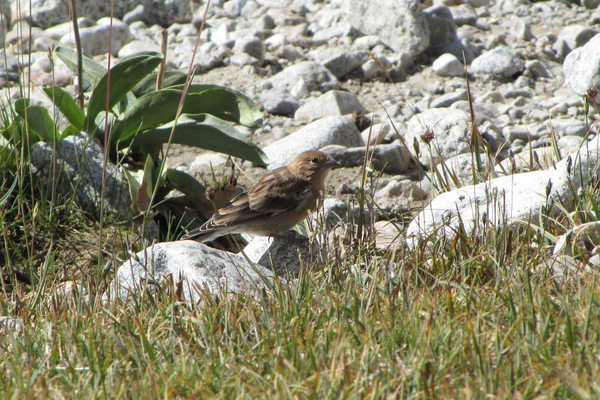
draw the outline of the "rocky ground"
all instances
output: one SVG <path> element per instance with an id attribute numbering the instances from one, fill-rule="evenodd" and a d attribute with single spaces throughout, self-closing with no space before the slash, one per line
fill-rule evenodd
<path id="1" fill-rule="evenodd" d="M 218 0 L 210 3 L 199 48 L 194 60 L 195 82 L 223 85 L 241 91 L 256 101 L 264 112 L 264 125 L 256 131 L 240 131 L 262 147 L 269 157 L 271 169 L 285 164 L 305 149 L 323 149 L 336 157 L 345 167 L 332 173 L 327 191 L 330 211 L 339 211 L 342 198 L 356 192 L 367 141 L 377 145 L 372 162 L 374 199 L 383 210 L 393 214 L 420 208 L 444 189 L 473 183 L 472 135 L 467 83 L 470 87 L 476 122 L 489 158 L 479 160 L 486 167 L 476 172 L 479 181 L 517 172 L 545 169 L 595 137 L 597 113 L 593 106 L 586 109 L 583 98 L 594 94 L 600 82 L 599 0 L 529 2 L 525 0 L 444 0 L 426 4 L 413 0 L 330 0 Z M 164 26 L 168 37 L 168 68 L 187 72 L 207 5 L 188 2 L 120 2 L 111 25 L 108 11 L 94 2 L 78 2 L 83 52 L 106 65 L 109 33 L 112 25 L 112 62 L 141 50 L 159 51 Z M 48 53 L 55 45 L 73 46 L 73 33 L 64 6 L 41 0 L 31 2 L 31 9 L 17 10 L 18 1 L 11 4 L 7 27 L 2 99 L 16 99 L 23 94 L 16 83 L 21 72 L 32 81 L 28 91 L 34 104 L 51 105 L 39 88 L 54 83 L 74 93 L 72 72 L 56 58 L 51 63 Z M 206 175 L 212 165 L 218 172 L 225 162 L 225 157 L 175 145 L 170 154 L 169 163 L 199 176 Z M 457 179 L 440 186 L 432 177 L 443 161 Z M 246 165 L 250 175 L 261 175 L 265 171 Z M 250 184 L 241 176 L 241 186 Z"/>
<path id="2" fill-rule="evenodd" d="M 422 170 L 409 159 L 414 152 L 413 141 L 429 129 L 435 136 L 433 143 L 442 157 L 460 170 L 469 169 L 460 155 L 469 152 L 468 105 L 462 53 L 467 61 L 470 87 L 479 128 L 498 162 L 529 147 L 542 148 L 550 145 L 549 132 L 554 131 L 566 149 L 576 147 L 590 131 L 583 109 L 585 90 L 595 84 L 600 44 L 589 44 L 584 58 L 582 48 L 595 34 L 600 18 L 596 0 L 582 0 L 582 4 L 554 1 L 543 2 L 474 0 L 440 1 L 427 5 L 414 0 L 365 2 L 348 0 L 328 1 L 302 0 L 238 0 L 211 2 L 195 65 L 197 82 L 221 84 L 238 90 L 253 98 L 264 110 L 264 126 L 256 132 L 244 132 L 263 148 L 274 143 L 301 128 L 322 117 L 348 115 L 359 110 L 375 123 L 372 136 L 382 144 L 391 143 L 375 167 L 385 172 L 379 184 L 379 199 L 387 209 L 396 204 L 423 200 L 431 190 L 427 178 L 421 186 L 425 195 L 407 181 L 423 178 Z M 20 67 L 26 69 L 34 86 L 32 102 L 50 105 L 38 89 L 52 81 L 73 91 L 73 74 L 56 59 L 53 68 L 46 54 L 53 45 L 73 45 L 71 24 L 58 22 L 69 14 L 40 0 L 32 3 L 31 11 L 12 8 L 12 26 L 5 36 L 10 46 L 5 82 L 13 99 L 21 94 L 11 83 Z M 168 27 L 168 68 L 187 71 L 206 5 L 184 2 L 178 5 L 167 2 L 157 5 L 125 3 L 114 11 L 112 62 L 139 50 L 159 50 L 161 25 Z M 107 62 L 108 11 L 83 1 L 79 11 L 83 47 L 86 54 Z M 332 174 L 330 194 L 340 196 L 355 189 L 362 152 L 356 149 L 342 156 L 343 148 L 336 151 L 348 168 Z M 198 175 L 206 172 L 210 163 L 218 167 L 224 158 L 197 154 L 199 150 L 175 147 L 169 162 Z M 307 146 L 315 149 L 330 144 L 356 147 L 363 144 L 323 138 Z M 427 170 L 440 160 L 431 160 L 421 141 L 419 160 Z M 28 53 L 24 39 L 31 39 L 32 51 L 24 58 L 17 53 Z M 295 145 L 270 151 L 297 153 Z M 569 64 L 564 61 L 573 50 L 580 52 Z M 403 190 L 382 190 L 394 182 Z M 399 133 L 407 147 L 396 140 Z M 30 14 L 32 25 L 23 22 Z M 466 173 L 462 183 L 471 183 Z M 286 154 L 282 159 L 289 160 L 294 154 Z"/>

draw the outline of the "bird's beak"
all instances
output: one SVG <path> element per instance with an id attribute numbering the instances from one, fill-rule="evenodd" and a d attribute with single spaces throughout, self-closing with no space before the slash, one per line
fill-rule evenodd
<path id="1" fill-rule="evenodd" d="M 325 161 L 325 166 L 327 166 L 329 168 L 336 168 L 341 167 L 341 164 L 331 156 L 328 156 L 326 163 Z"/>

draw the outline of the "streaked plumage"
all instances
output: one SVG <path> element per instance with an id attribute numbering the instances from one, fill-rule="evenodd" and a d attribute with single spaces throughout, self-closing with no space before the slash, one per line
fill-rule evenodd
<path id="1" fill-rule="evenodd" d="M 248 191 L 233 198 L 228 204 L 217 211 L 205 224 L 183 236 L 182 240 L 210 241 L 220 236 L 233 233 L 248 233 L 261 236 L 268 236 L 285 233 L 308 216 L 311 211 L 315 211 L 322 201 L 325 185 L 324 181 L 329 170 L 334 167 L 339 166 L 338 162 L 325 153 L 318 151 L 308 151 L 302 153 L 287 166 L 276 169 L 258 180 Z"/>

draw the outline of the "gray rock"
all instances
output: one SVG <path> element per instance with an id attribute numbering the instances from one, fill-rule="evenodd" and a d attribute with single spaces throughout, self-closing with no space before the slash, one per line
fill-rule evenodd
<path id="1" fill-rule="evenodd" d="M 540 224 L 539 218 L 546 218 L 540 211 L 549 204 L 559 203 L 568 209 L 573 200 L 573 196 L 582 187 L 598 179 L 597 165 L 600 160 L 600 138 L 596 137 L 585 147 L 565 160 L 558 162 L 555 167 L 546 170 L 502 177 L 483 183 L 458 189 L 439 195 L 413 219 L 406 232 L 407 242 L 410 249 L 421 245 L 430 238 L 443 236 L 450 240 L 459 232 L 470 235 L 476 232 L 478 236 L 485 236 L 491 230 L 506 229 L 523 221 L 531 221 L 535 224 Z M 551 215 L 561 212 L 557 207 L 550 210 Z"/>
<path id="2" fill-rule="evenodd" d="M 583 46 L 572 51 L 566 58 L 563 64 L 563 71 L 565 78 L 565 84 L 580 96 L 585 96 L 588 89 L 593 89 L 600 90 L 600 35 L 596 35 L 587 43 Z"/>
<path id="3" fill-rule="evenodd" d="M 577 257 L 585 263 L 588 263 L 591 257 L 598 254 L 600 242 L 600 222 L 595 221 L 575 226 L 566 233 L 559 237 L 553 249 L 553 255 L 564 255 Z"/>
<path id="4" fill-rule="evenodd" d="M 122 0 L 114 2 L 114 18 L 122 19 L 126 13 L 133 10 L 140 5 L 144 5 L 143 21 L 149 26 L 156 24 L 167 27 L 176 22 L 191 21 L 192 11 L 189 3 L 176 0 Z M 26 20 L 30 18 L 33 24 L 43 29 L 69 21 L 69 9 L 68 2 L 60 0 L 33 0 L 23 4 L 20 17 Z M 77 14 L 96 20 L 110 15 L 110 3 L 88 0 L 76 0 Z"/>
<path id="5" fill-rule="evenodd" d="M 331 90 L 315 99 L 310 101 L 299 108 L 295 113 L 295 119 L 302 119 L 313 120 L 328 116 L 342 116 L 356 111 L 361 112 L 367 111 L 355 95 L 349 92 L 335 90 Z"/>
<path id="6" fill-rule="evenodd" d="M 260 100 L 262 103 L 265 111 L 271 114 L 278 115 L 282 115 L 291 117 L 299 109 L 301 105 L 298 99 L 286 91 L 282 91 L 274 89 L 272 90 L 262 91 L 260 94 Z"/>
<path id="7" fill-rule="evenodd" d="M 477 124 L 480 125 L 486 121 L 497 122 L 498 117 L 500 113 L 499 109 L 497 104 L 481 103 L 477 101 L 473 103 L 473 107 L 475 114 L 475 119 Z M 468 101 L 457 101 L 450 106 L 451 109 L 459 110 L 463 111 L 468 116 L 470 112 L 470 107 Z"/>
<path id="8" fill-rule="evenodd" d="M 292 89 L 300 83 L 305 86 L 308 91 L 318 90 L 323 92 L 339 88 L 339 83 L 336 77 L 325 67 L 313 61 L 305 61 L 291 66 L 276 74 L 267 81 L 267 85 L 278 90 L 286 89 L 293 93 Z"/>
<path id="9" fill-rule="evenodd" d="M 408 150 L 397 140 L 390 144 L 385 144 L 376 146 L 369 149 L 368 156 L 373 166 L 377 170 L 392 174 L 407 174 L 416 166 Z M 331 155 L 344 167 L 354 167 L 363 165 L 367 152 L 367 148 L 363 146 L 359 147 L 347 147 L 336 145 L 329 145 L 320 149 Z"/>
<path id="10" fill-rule="evenodd" d="M 448 77 L 463 76 L 465 72 L 462 64 L 460 60 L 453 55 L 449 53 L 444 53 L 433 62 L 432 67 L 433 71 L 438 75 Z"/>
<path id="11" fill-rule="evenodd" d="M 588 142 L 584 137 L 578 136 L 565 135 L 560 138 L 557 143 L 563 157 L 566 155 L 575 153 L 582 147 L 586 146 Z"/>
<path id="12" fill-rule="evenodd" d="M 363 146 L 364 143 L 357 128 L 350 119 L 343 117 L 326 117 L 307 125 L 293 133 L 267 146 L 263 149 L 270 161 L 269 169 L 274 169 L 286 165 L 294 159 L 299 153 L 309 150 L 318 150 L 330 144 L 337 144 L 349 147 Z"/>
<path id="13" fill-rule="evenodd" d="M 138 53 L 142 51 L 149 51 L 160 52 L 161 49 L 159 44 L 147 41 L 134 40 L 128 43 L 121 48 L 118 53 L 118 57 L 122 58 Z"/>
<path id="14" fill-rule="evenodd" d="M 443 47 L 442 50 L 443 53 L 448 53 L 454 55 L 462 64 L 463 60 L 463 53 L 467 64 L 473 63 L 472 62 L 480 52 L 471 42 L 471 40 L 464 38 L 460 38 Z"/>
<path id="15" fill-rule="evenodd" d="M 391 0 L 374 0 L 370 1 L 356 0 L 343 0 L 341 7 L 344 13 L 343 21 L 350 24 L 364 34 L 371 35 L 378 35 L 381 39 L 385 43 L 397 52 L 407 54 L 411 61 L 429 46 L 429 31 L 427 21 L 421 10 L 421 3 L 416 0 L 395 1 Z"/>
<path id="16" fill-rule="evenodd" d="M 24 320 L 18 317 L 4 316 L 0 316 L 0 332 L 6 334 L 7 331 L 11 331 L 18 332 L 22 331 L 24 328 Z"/>
<path id="17" fill-rule="evenodd" d="M 534 79 L 545 78 L 551 78 L 551 73 L 541 61 L 537 60 L 530 60 L 525 63 L 525 70 L 524 75 L 528 76 Z"/>
<path id="18" fill-rule="evenodd" d="M 420 162 L 426 165 L 436 164 L 440 161 L 440 157 L 446 159 L 461 153 L 465 153 L 470 151 L 470 118 L 463 112 L 458 110 L 439 108 L 428 110 L 411 118 L 408 122 L 407 131 L 404 136 L 405 141 L 409 147 L 416 141 L 420 149 L 418 157 Z M 432 140 L 428 146 L 423 140 L 423 135 L 427 135 L 429 131 L 432 135 Z M 415 151 L 411 147 L 410 151 Z M 428 149 L 431 145 L 431 151 Z"/>
<path id="19" fill-rule="evenodd" d="M 558 38 L 562 40 L 566 43 L 570 51 L 580 47 L 584 45 L 595 36 L 597 35 L 598 31 L 581 25 L 571 25 L 563 28 L 558 35 Z"/>
<path id="20" fill-rule="evenodd" d="M 462 89 L 451 93 L 447 93 L 434 99 L 430 104 L 430 108 L 444 108 L 449 107 L 456 102 L 466 100 L 468 99 L 467 91 L 466 89 Z"/>
<path id="21" fill-rule="evenodd" d="M 258 64 L 261 65 L 264 63 L 265 50 L 263 40 L 255 36 L 250 36 L 237 39 L 233 48 L 234 53 L 241 53 L 246 54 L 258 60 Z"/>
<path id="22" fill-rule="evenodd" d="M 434 54 L 438 54 L 447 45 L 458 39 L 456 24 L 449 8 L 442 4 L 438 4 L 428 8 L 423 11 L 429 27 L 430 36 L 428 52 Z"/>
<path id="23" fill-rule="evenodd" d="M 307 267 L 322 258 L 322 253 L 316 242 L 311 243 L 309 239 L 293 231 L 290 231 L 280 237 L 255 237 L 242 251 L 251 263 L 274 272 L 276 276 L 285 277 L 296 277 L 303 267 Z"/>
<path id="24" fill-rule="evenodd" d="M 123 22 L 124 22 L 129 25 L 134 22 L 142 21 L 143 22 L 145 14 L 145 9 L 144 5 L 139 4 L 141 5 L 136 6 L 133 10 L 127 12 L 123 17 Z"/>
<path id="25" fill-rule="evenodd" d="M 295 61 L 304 58 L 304 56 L 301 50 L 300 50 L 296 47 L 292 45 L 286 45 L 282 47 L 281 47 L 277 50 L 276 55 L 278 58 L 285 59 L 291 61 Z"/>
<path id="26" fill-rule="evenodd" d="M 362 51 L 350 51 L 342 49 L 337 49 L 326 59 L 321 63 L 339 79 L 343 78 L 353 71 L 361 67 L 363 63 L 367 61 L 369 57 L 367 53 Z"/>
<path id="27" fill-rule="evenodd" d="M 544 126 L 547 126 L 548 131 L 552 130 L 554 132 L 560 137 L 569 135 L 578 136 L 582 137 L 588 135 L 590 128 L 584 120 L 574 119 L 552 119 L 545 121 Z"/>
<path id="28" fill-rule="evenodd" d="M 417 182 L 405 179 L 401 180 L 391 179 L 385 186 L 375 192 L 374 197 L 377 201 L 386 200 L 388 201 L 394 199 L 395 201 L 407 203 L 426 200 L 429 194 L 421 187 L 420 182 Z"/>
<path id="29" fill-rule="evenodd" d="M 110 18 L 103 18 L 98 21 L 96 26 L 80 29 L 80 35 L 82 48 L 85 55 L 90 56 L 100 55 L 108 53 L 109 49 L 109 44 L 111 35 L 110 22 Z M 128 25 L 117 19 L 113 19 L 112 24 L 112 46 L 111 48 L 113 55 L 117 55 L 122 46 L 128 43 L 131 37 Z M 74 34 L 70 33 L 60 38 L 60 44 L 74 48 Z"/>
<path id="30" fill-rule="evenodd" d="M 52 143 L 40 142 L 34 144 L 31 148 L 31 162 L 34 168 L 34 173 L 42 183 L 54 184 L 59 196 L 70 197 L 75 190 L 75 201 L 77 206 L 94 218 L 100 218 L 100 205 L 102 189 L 102 178 L 104 162 L 103 157 L 104 151 L 97 139 L 89 137 L 82 133 L 67 138 L 56 143 L 56 154 L 54 152 Z M 128 220 L 132 218 L 132 203 L 129 194 L 128 183 L 118 168 L 110 160 L 106 165 L 106 186 L 104 196 L 105 210 L 123 220 Z M 56 170 L 60 174 L 54 179 L 52 164 L 53 157 L 56 157 Z"/>
<path id="31" fill-rule="evenodd" d="M 266 287 L 265 281 L 272 281 L 274 275 L 271 271 L 260 266 L 249 263 L 243 255 L 231 253 L 211 248 L 203 244 L 192 241 L 179 241 L 175 242 L 158 243 L 139 252 L 131 259 L 127 261 L 118 268 L 114 279 L 111 285 L 111 293 L 125 302 L 130 296 L 139 297 L 146 288 L 154 292 L 160 292 L 160 288 L 180 286 L 182 290 L 181 294 L 186 301 L 197 303 L 202 297 L 203 291 L 207 290 L 215 295 L 222 294 L 250 294 Z"/>
<path id="32" fill-rule="evenodd" d="M 506 139 L 510 142 L 517 140 L 521 140 L 527 142 L 538 139 L 545 134 L 545 128 L 539 125 L 529 124 L 531 125 L 520 125 L 508 126 L 503 129 L 503 134 Z"/>
<path id="33" fill-rule="evenodd" d="M 391 129 L 390 123 L 381 123 L 375 124 L 361 132 L 361 136 L 365 144 L 374 145 L 383 143 Z"/>
<path id="34" fill-rule="evenodd" d="M 475 26 L 477 22 L 478 16 L 476 12 L 472 6 L 467 4 L 462 4 L 457 6 L 450 8 L 453 18 L 457 26 L 468 25 Z"/>
<path id="35" fill-rule="evenodd" d="M 524 69 L 524 63 L 509 47 L 501 46 L 493 49 L 485 53 L 473 60 L 470 71 L 475 74 L 489 75 L 495 78 L 510 78 Z"/>

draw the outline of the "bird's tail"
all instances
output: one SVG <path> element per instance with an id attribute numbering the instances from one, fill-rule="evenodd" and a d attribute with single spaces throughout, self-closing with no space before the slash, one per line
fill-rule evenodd
<path id="1" fill-rule="evenodd" d="M 219 230 L 211 229 L 201 229 L 204 227 L 200 227 L 189 232 L 181 237 L 180 240 L 193 240 L 199 242 L 204 242 L 211 241 L 217 238 L 223 234 Z"/>

